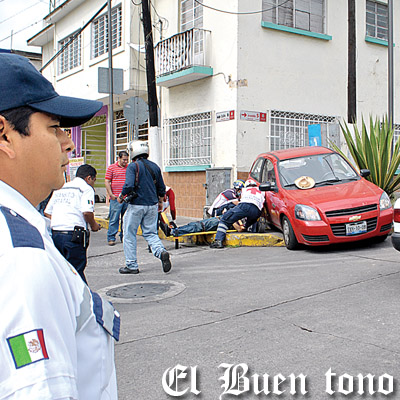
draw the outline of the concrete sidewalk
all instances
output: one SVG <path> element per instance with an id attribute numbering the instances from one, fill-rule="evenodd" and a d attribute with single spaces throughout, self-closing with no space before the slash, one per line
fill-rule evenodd
<path id="1" fill-rule="evenodd" d="M 247 232 L 239 233 L 240 232 L 227 233 L 225 244 L 230 247 L 239 247 L 243 246 L 252 247 L 279 247 L 284 246 L 283 236 L 279 231 L 272 231 L 265 233 L 251 233 Z M 95 217 L 97 221 L 104 229 L 108 229 L 108 213 L 109 207 L 104 203 L 95 203 Z M 206 245 L 210 243 L 214 240 L 215 234 L 207 236 L 206 240 L 201 243 L 196 236 L 188 235 L 178 238 L 179 243 L 192 244 L 204 244 Z M 184 217 L 178 215 L 176 221 L 178 226 L 181 226 L 197 220 L 199 219 Z M 170 241 L 175 241 L 176 238 L 172 237 L 166 237 L 160 230 L 160 238 Z"/>

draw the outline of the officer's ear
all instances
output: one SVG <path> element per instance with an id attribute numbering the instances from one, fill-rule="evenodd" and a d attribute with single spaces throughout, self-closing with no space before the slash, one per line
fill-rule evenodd
<path id="1" fill-rule="evenodd" d="M 15 133 L 19 134 L 12 129 L 8 121 L 1 115 L 0 116 L 0 154 L 5 155 L 7 155 L 10 159 L 15 158 L 15 153 L 12 142 L 12 138 Z"/>

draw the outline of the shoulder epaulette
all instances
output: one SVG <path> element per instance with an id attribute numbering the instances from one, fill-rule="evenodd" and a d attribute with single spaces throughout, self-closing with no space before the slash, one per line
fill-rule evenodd
<path id="1" fill-rule="evenodd" d="M 12 242 L 14 248 L 19 247 L 24 247 L 37 248 L 44 249 L 44 244 L 43 239 L 39 231 L 31 224 L 25 219 L 12 210 L 4 206 L 0 206 L 0 210 L 4 216 L 9 229 Z"/>

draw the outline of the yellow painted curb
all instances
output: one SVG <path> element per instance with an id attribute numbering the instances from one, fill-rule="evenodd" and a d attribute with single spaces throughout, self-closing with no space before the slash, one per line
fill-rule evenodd
<path id="1" fill-rule="evenodd" d="M 268 233 L 259 234 L 234 232 L 236 233 L 228 233 L 224 242 L 225 245 L 229 247 L 280 247 L 284 246 L 284 240 L 277 235 Z M 172 237 L 167 237 L 166 240 L 173 241 L 176 239 L 181 243 L 200 245 L 208 245 L 212 243 L 215 237 L 215 233 L 199 233 L 197 234 L 181 236 L 176 238 Z"/>
<path id="2" fill-rule="evenodd" d="M 101 225 L 102 229 L 104 229 L 108 230 L 109 222 L 108 220 L 103 218 L 97 217 L 95 215 L 95 219 L 97 223 Z"/>

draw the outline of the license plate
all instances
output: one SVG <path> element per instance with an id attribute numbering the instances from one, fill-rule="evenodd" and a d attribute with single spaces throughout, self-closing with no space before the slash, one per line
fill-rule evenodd
<path id="1" fill-rule="evenodd" d="M 346 224 L 346 235 L 354 235 L 363 233 L 367 232 L 367 224 L 366 220 L 361 222 L 349 224 Z"/>

